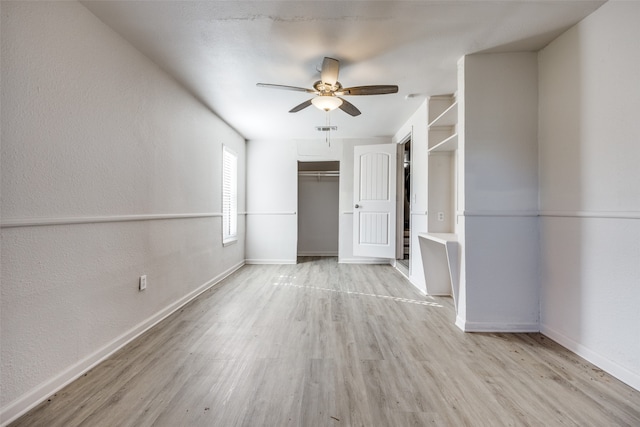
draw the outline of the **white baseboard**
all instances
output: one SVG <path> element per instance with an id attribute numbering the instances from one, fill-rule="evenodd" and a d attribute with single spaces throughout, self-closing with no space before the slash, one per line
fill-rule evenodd
<path id="1" fill-rule="evenodd" d="M 249 264 L 296 264 L 298 260 L 282 259 L 246 259 L 244 263 Z"/>
<path id="2" fill-rule="evenodd" d="M 392 264 L 393 260 L 386 259 L 366 258 L 342 258 L 337 261 L 342 264 Z"/>
<path id="3" fill-rule="evenodd" d="M 457 316 L 455 325 L 465 332 L 484 332 L 507 333 L 527 333 L 538 332 L 540 331 L 540 327 L 538 323 L 512 323 L 490 322 L 474 322 L 466 321 Z"/>
<path id="4" fill-rule="evenodd" d="M 589 348 L 579 343 L 559 332 L 543 324 L 540 326 L 540 332 L 558 343 L 572 352 L 592 363 L 616 378 L 637 390 L 640 391 L 640 374 L 633 372 L 596 352 Z"/>
<path id="5" fill-rule="evenodd" d="M 421 288 L 418 284 L 414 283 L 410 278 L 409 281 L 420 294 L 424 296 L 430 296 L 426 293 L 426 289 Z"/>
<path id="6" fill-rule="evenodd" d="M 24 394 L 0 410 L 0 425 L 5 426 L 21 416 L 53 394 L 72 382 L 151 328 L 169 316 L 202 293 L 208 290 L 243 266 L 246 262 L 242 261 L 208 281 L 196 289 L 127 331 L 100 349 L 71 366 L 61 373 Z"/>
<path id="7" fill-rule="evenodd" d="M 396 264 L 392 266 L 395 268 L 397 272 L 401 274 L 404 278 L 410 282 L 411 282 L 409 274 L 402 269 L 403 268 L 398 268 L 397 262 Z"/>

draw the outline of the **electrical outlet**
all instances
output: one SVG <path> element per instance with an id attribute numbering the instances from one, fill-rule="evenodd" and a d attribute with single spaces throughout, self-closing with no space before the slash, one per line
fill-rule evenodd
<path id="1" fill-rule="evenodd" d="M 444 221 L 444 212 L 439 212 L 438 211 L 437 216 L 438 221 Z"/>
<path id="2" fill-rule="evenodd" d="M 139 279 L 139 291 L 142 291 L 146 289 L 147 283 L 147 277 L 146 275 L 142 275 Z"/>

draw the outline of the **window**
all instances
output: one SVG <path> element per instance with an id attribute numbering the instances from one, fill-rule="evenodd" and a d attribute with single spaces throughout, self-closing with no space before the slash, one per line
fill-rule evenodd
<path id="1" fill-rule="evenodd" d="M 233 242 L 237 241 L 237 218 L 238 214 L 237 209 L 237 155 L 227 147 L 223 145 L 223 168 L 222 191 L 223 236 L 223 245 L 229 244 Z"/>

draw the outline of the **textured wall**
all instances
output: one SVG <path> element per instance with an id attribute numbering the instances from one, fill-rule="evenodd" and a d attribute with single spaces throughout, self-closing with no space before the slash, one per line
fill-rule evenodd
<path id="1" fill-rule="evenodd" d="M 230 144 L 240 158 L 240 211 L 244 211 L 244 140 L 158 68 L 77 2 L 3 2 L 1 27 L 2 83 L 2 154 L 1 213 L 2 217 L 1 290 L 1 402 L 3 422 L 28 407 L 115 349 L 244 260 L 244 221 L 239 222 L 240 241 L 223 249 L 221 242 L 221 144 Z M 148 274 L 148 289 L 138 292 L 138 277 Z M 26 223 L 37 224 L 44 218 L 57 225 L 12 226 Z M 145 220 L 129 221 L 133 215 Z"/>
<path id="2" fill-rule="evenodd" d="M 539 55 L 540 95 L 540 191 L 542 272 L 541 287 L 541 328 L 544 333 L 635 387 L 640 389 L 640 205 L 640 122 L 638 116 L 640 109 L 640 51 L 637 47 L 640 31 L 637 18 L 640 14 L 640 2 L 609 2 L 542 50 Z"/>

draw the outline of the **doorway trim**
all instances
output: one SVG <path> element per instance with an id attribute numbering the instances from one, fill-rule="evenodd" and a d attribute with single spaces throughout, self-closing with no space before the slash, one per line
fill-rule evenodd
<path id="1" fill-rule="evenodd" d="M 339 257 L 340 218 L 339 204 L 340 200 L 341 162 L 338 160 L 312 160 L 297 160 L 297 225 L 296 258 L 304 256 Z M 326 180 L 337 180 L 337 190 L 335 194 L 331 194 L 331 201 L 324 206 L 315 206 L 315 209 L 310 210 L 305 208 L 301 205 L 301 179 L 320 182 Z M 331 217 L 335 214 L 335 230 L 325 230 L 323 234 L 328 236 L 327 232 L 331 231 L 330 235 L 335 237 L 335 248 L 325 239 L 320 238 L 320 249 L 317 247 L 310 251 L 308 250 L 309 246 L 317 246 L 319 237 L 309 233 L 301 232 L 301 222 L 309 223 L 308 217 L 329 207 L 335 203 L 335 211 L 325 212 L 325 219 Z M 304 245 L 307 250 L 301 250 L 301 236 L 305 235 L 307 239 Z M 321 218 L 316 218 L 312 225 L 320 223 L 324 223 Z M 326 186 L 322 192 L 326 196 Z M 309 227 L 303 227 L 304 231 Z M 307 220 L 305 222 L 305 211 Z M 325 197 L 325 202 L 328 201 Z M 306 197 L 305 200 L 309 201 Z"/>
<path id="2" fill-rule="evenodd" d="M 408 163 L 409 171 L 411 170 L 411 166 L 413 154 L 413 126 L 409 133 L 397 142 L 398 147 L 397 186 L 396 221 L 396 256 L 394 262 L 395 268 L 407 277 L 410 277 L 412 249 L 411 246 L 411 206 L 413 201 L 409 199 L 409 207 L 405 209 L 404 199 L 405 195 L 405 179 L 404 154 L 407 143 L 409 143 L 409 156 Z M 399 260 L 404 258 L 405 236 L 405 213 L 408 213 L 409 228 L 409 257 L 406 265 Z M 409 188 L 413 189 L 413 174 L 409 173 Z"/>

